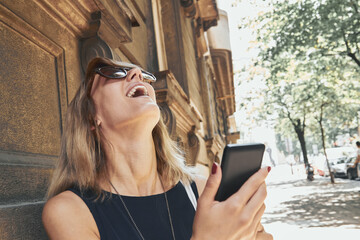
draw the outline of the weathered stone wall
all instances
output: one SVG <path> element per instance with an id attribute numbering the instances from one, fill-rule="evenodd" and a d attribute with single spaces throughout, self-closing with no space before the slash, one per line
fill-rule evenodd
<path id="1" fill-rule="evenodd" d="M 1 92 L 0 99 L 1 116 L 0 121 L 0 182 L 0 239 L 47 239 L 41 224 L 41 214 L 44 197 L 55 159 L 59 151 L 59 147 L 62 124 L 62 119 L 66 110 L 68 92 L 67 88 L 72 89 L 72 86 L 78 84 L 80 77 L 78 51 L 78 40 L 63 26 L 59 24 L 45 12 L 39 5 L 32 1 L 28 1 L 24 4 L 17 1 L 2 1 L 0 5 L 0 88 Z M 64 71 L 67 65 L 69 72 Z"/>
<path id="2" fill-rule="evenodd" d="M 114 7 L 115 1 L 97 1 L 110 8 L 101 12 L 97 30 L 93 30 L 92 9 L 96 9 L 96 4 L 91 1 L 56 1 L 51 2 L 43 1 L 23 1 L 1 0 L 0 5 L 0 107 L 1 111 L 0 126 L 0 133 L 2 137 L 0 141 L 0 239 L 47 239 L 41 223 L 41 213 L 44 202 L 44 198 L 54 164 L 59 152 L 61 132 L 67 105 L 74 95 L 83 77 L 83 67 L 86 54 L 100 53 L 107 48 L 112 53 L 114 58 L 136 63 L 152 71 L 157 71 L 157 66 L 150 1 L 133 1 L 127 6 L 133 14 L 137 26 L 130 27 L 132 40 L 110 41 L 101 46 L 96 36 L 100 35 L 105 39 L 110 39 L 112 30 L 108 29 L 112 20 L 106 11 L 112 10 L 114 15 L 118 9 Z M 120 25 L 127 26 L 126 22 L 119 22 Z M 71 16 L 75 19 L 70 19 L 62 14 Z"/>
<path id="3" fill-rule="evenodd" d="M 216 25 L 218 11 L 213 0 L 203 0 L 200 7 L 212 10 L 202 12 L 214 14 L 202 20 L 199 6 L 195 7 L 196 1 L 161 0 L 127 0 L 123 1 L 107 0 L 66 0 L 54 1 L 38 0 L 28 1 L 0 0 L 0 107 L 1 111 L 0 126 L 0 133 L 2 137 L 0 141 L 0 239 L 47 239 L 41 223 L 41 213 L 48 184 L 59 150 L 66 109 L 81 82 L 87 62 L 94 56 L 104 56 L 135 63 L 156 74 L 158 81 L 154 84 L 159 104 L 171 135 L 184 149 L 189 164 L 197 165 L 200 173 L 206 176 L 212 163 L 221 157 L 221 150 L 226 142 L 224 127 L 227 123 L 226 119 L 232 110 L 225 104 L 217 99 L 219 94 L 216 89 L 220 83 L 226 87 L 228 83 L 222 77 L 216 79 L 218 69 L 214 69 L 209 49 L 206 44 L 204 32 L 212 26 Z M 152 17 L 155 2 L 161 16 Z M 227 65 L 225 69 L 227 76 L 232 74 Z M 162 59 L 162 68 L 160 72 L 158 59 Z M 155 32 L 155 24 L 162 32 Z M 159 49 L 166 49 L 162 53 Z"/>
<path id="4" fill-rule="evenodd" d="M 199 76 L 199 69 L 196 52 L 196 39 L 194 27 L 193 19 L 186 17 L 182 8 L 181 11 L 182 16 L 180 19 L 182 31 L 181 38 L 183 42 L 184 47 L 183 49 L 185 61 L 186 77 L 186 81 L 188 82 L 189 92 L 189 98 L 193 101 L 200 112 L 203 113 L 202 108 L 203 110 L 203 103 L 201 97 L 201 88 Z"/>

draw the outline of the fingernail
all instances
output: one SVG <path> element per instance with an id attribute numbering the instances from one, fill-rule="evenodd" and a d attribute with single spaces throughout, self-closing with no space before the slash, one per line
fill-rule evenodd
<path id="1" fill-rule="evenodd" d="M 217 164 L 215 163 L 213 163 L 212 168 L 212 174 L 215 174 L 217 170 Z"/>
<path id="2" fill-rule="evenodd" d="M 269 165 L 267 168 L 268 172 L 272 171 L 271 170 L 271 167 Z"/>

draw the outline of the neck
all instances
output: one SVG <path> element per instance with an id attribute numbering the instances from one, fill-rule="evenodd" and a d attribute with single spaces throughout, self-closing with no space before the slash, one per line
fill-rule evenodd
<path id="1" fill-rule="evenodd" d="M 108 134 L 106 138 L 111 144 L 111 146 L 105 146 L 105 150 L 107 159 L 107 165 L 109 172 L 109 179 L 120 195 L 137 196 L 146 196 L 164 192 L 157 169 L 157 165 L 154 142 L 151 134 L 137 134 L 133 132 L 132 134 Z M 108 184 L 104 182 L 104 188 L 114 193 L 114 189 L 109 189 Z"/>

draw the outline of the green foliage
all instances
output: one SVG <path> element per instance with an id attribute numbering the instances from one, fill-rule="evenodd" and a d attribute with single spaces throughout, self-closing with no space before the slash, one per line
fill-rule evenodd
<path id="1" fill-rule="evenodd" d="M 360 110 L 360 64 L 359 59 L 360 15 L 358 11 L 360 0 L 324 0 L 320 1 L 308 0 L 285 0 L 281 1 L 272 1 L 273 8 L 269 11 L 258 15 L 255 19 L 245 20 L 241 27 L 251 27 L 257 35 L 254 44 L 260 51 L 259 58 L 254 61 L 253 65 L 246 69 L 249 73 L 248 80 L 261 76 L 264 80 L 266 87 L 262 92 L 263 105 L 259 104 L 260 118 L 268 120 L 275 120 L 277 132 L 282 136 L 294 137 L 296 127 L 302 128 L 307 140 L 312 141 L 316 145 L 321 146 L 319 124 L 320 120 L 327 134 L 328 145 L 333 141 L 337 134 L 342 133 L 346 129 L 356 128 L 358 124 L 357 115 Z M 252 102 L 255 97 L 248 97 L 247 101 Z M 305 133 L 305 128 L 309 130 Z"/>
<path id="2" fill-rule="evenodd" d="M 286 0 L 282 1 L 274 1 L 272 10 L 261 15 L 250 25 L 262 27 L 256 29 L 258 37 L 256 41 L 261 42 L 262 54 L 262 59 L 272 61 L 274 58 L 283 56 L 290 53 L 296 57 L 306 57 L 314 59 L 325 56 L 337 56 L 346 57 L 355 64 L 354 66 L 360 67 L 360 52 L 358 44 L 360 40 L 360 15 L 359 10 L 360 4 L 360 0 L 325 0 L 321 1 L 307 0 L 301 0 L 293 1 Z"/>

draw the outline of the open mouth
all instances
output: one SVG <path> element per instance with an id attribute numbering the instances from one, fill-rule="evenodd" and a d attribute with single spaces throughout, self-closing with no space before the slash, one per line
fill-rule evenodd
<path id="1" fill-rule="evenodd" d="M 133 98 L 143 96 L 149 96 L 146 87 L 141 85 L 138 85 L 134 87 L 128 92 L 127 97 Z"/>

